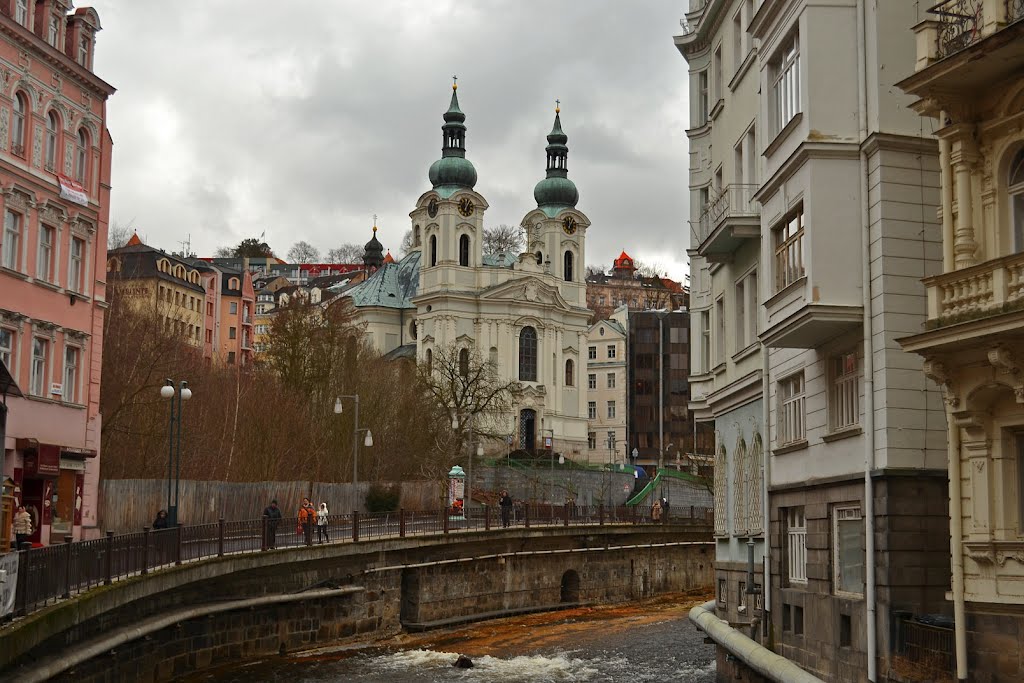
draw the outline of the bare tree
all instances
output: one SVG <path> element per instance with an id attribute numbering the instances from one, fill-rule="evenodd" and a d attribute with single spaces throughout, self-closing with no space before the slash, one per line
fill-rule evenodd
<path id="1" fill-rule="evenodd" d="M 407 255 L 414 247 L 414 238 L 412 229 L 406 231 L 403 237 L 399 252 L 401 256 Z"/>
<path id="2" fill-rule="evenodd" d="M 636 274 L 645 277 L 663 277 L 667 272 L 666 266 L 658 262 L 648 262 L 634 259 L 633 263 L 636 270 Z"/>
<path id="3" fill-rule="evenodd" d="M 483 252 L 485 256 L 494 256 L 500 254 L 510 254 L 517 255 L 521 253 L 523 246 L 523 228 L 507 224 L 502 224 L 484 230 L 483 243 Z"/>
<path id="4" fill-rule="evenodd" d="M 320 262 L 320 253 L 318 249 L 306 241 L 298 241 L 289 250 L 287 254 L 287 259 L 289 263 L 304 264 Z"/>
<path id="5" fill-rule="evenodd" d="M 589 278 L 593 276 L 606 274 L 607 270 L 604 266 L 595 265 L 591 264 L 586 266 L 585 271 L 585 278 Z"/>
<path id="6" fill-rule="evenodd" d="M 362 263 L 364 252 L 364 247 L 354 243 L 346 243 L 338 247 L 328 251 L 327 259 L 329 263 L 348 264 L 357 264 Z"/>
<path id="7" fill-rule="evenodd" d="M 214 258 L 230 258 L 234 257 L 235 251 L 232 247 L 218 247 L 214 253 Z"/>
<path id="8" fill-rule="evenodd" d="M 123 223 L 115 221 L 108 231 L 108 235 L 107 246 L 108 250 L 115 249 L 125 246 L 135 232 L 135 230 L 133 222 Z"/>

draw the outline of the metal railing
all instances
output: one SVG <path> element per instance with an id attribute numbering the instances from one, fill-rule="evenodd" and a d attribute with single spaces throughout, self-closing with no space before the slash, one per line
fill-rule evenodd
<path id="1" fill-rule="evenodd" d="M 929 12 L 934 15 L 939 23 L 937 50 L 937 57 L 943 58 L 967 47 L 982 38 L 982 29 L 984 24 L 983 7 L 983 0 L 945 0 L 929 8 Z"/>
<path id="2" fill-rule="evenodd" d="M 753 198 L 760 186 L 754 184 L 732 184 L 725 187 L 717 197 L 713 198 L 701 216 L 699 222 L 699 239 L 702 244 L 725 219 L 736 217 L 754 217 L 759 216 L 759 207 Z"/>
<path id="3" fill-rule="evenodd" d="M 353 543 L 375 538 L 421 536 L 547 526 L 601 526 L 613 524 L 652 524 L 650 511 L 631 507 L 578 506 L 543 504 L 521 504 L 508 511 L 506 518 L 500 508 L 488 506 L 473 510 L 468 518 L 451 510 L 332 514 L 327 524 L 300 525 L 297 517 L 283 518 L 275 522 L 265 518 L 212 523 L 155 530 L 145 527 L 143 531 L 116 535 L 112 531 L 98 539 L 64 543 L 19 551 L 14 616 L 21 616 L 102 585 L 189 562 L 228 555 L 257 553 L 318 544 Z M 673 507 L 657 522 L 690 525 L 702 530 L 710 528 L 711 508 Z"/>
<path id="4" fill-rule="evenodd" d="M 928 624 L 912 619 L 901 619 L 897 621 L 898 630 L 897 645 L 898 654 L 924 673 L 938 674 L 951 674 L 955 669 L 955 644 L 954 628 Z"/>

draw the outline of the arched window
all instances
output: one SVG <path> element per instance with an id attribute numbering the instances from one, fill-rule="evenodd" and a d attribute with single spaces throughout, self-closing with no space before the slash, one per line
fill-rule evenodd
<path id="1" fill-rule="evenodd" d="M 1008 193 L 1010 198 L 1016 252 L 1024 251 L 1024 147 L 1017 152 L 1011 164 L 1008 181 Z"/>
<path id="2" fill-rule="evenodd" d="M 575 378 L 575 370 L 574 361 L 571 359 L 567 359 L 565 363 L 565 386 L 570 387 L 575 386 L 574 376 Z"/>
<path id="3" fill-rule="evenodd" d="M 724 445 L 720 445 L 715 458 L 713 475 L 714 481 L 713 487 L 714 493 L 714 536 L 725 536 L 728 532 L 728 488 L 727 484 L 728 478 L 728 472 L 727 453 Z"/>
<path id="4" fill-rule="evenodd" d="M 460 266 L 469 267 L 470 249 L 470 240 L 468 235 L 462 234 L 459 239 L 459 262 Z"/>
<path id="5" fill-rule="evenodd" d="M 538 352 L 537 337 L 536 329 L 528 326 L 523 328 L 520 333 L 519 360 L 519 381 L 537 381 Z"/>
<path id="6" fill-rule="evenodd" d="M 84 186 L 86 183 L 87 160 L 89 145 L 89 141 L 87 133 L 85 129 L 81 128 L 78 132 L 75 166 L 75 179 Z"/>
<path id="7" fill-rule="evenodd" d="M 536 253 L 535 251 L 535 257 L 537 265 L 542 265 L 543 261 L 543 256 L 541 251 L 537 251 Z"/>
<path id="8" fill-rule="evenodd" d="M 489 350 L 489 362 L 493 369 L 497 369 L 498 363 L 498 352 L 497 347 L 492 346 Z"/>
<path id="9" fill-rule="evenodd" d="M 742 535 L 746 533 L 748 528 L 747 511 L 745 504 L 747 465 L 747 447 L 744 439 L 739 437 L 735 451 L 733 467 L 734 471 L 733 488 L 733 535 Z"/>
<path id="10" fill-rule="evenodd" d="M 17 155 L 24 157 L 25 133 L 28 110 L 27 97 L 20 91 L 16 94 L 13 114 L 12 137 L 12 152 Z"/>
<path id="11" fill-rule="evenodd" d="M 413 247 L 421 247 L 421 230 L 419 225 L 415 225 L 413 235 Z"/>
<path id="12" fill-rule="evenodd" d="M 437 262 L 437 239 L 436 235 L 430 235 L 430 266 L 436 266 Z"/>
<path id="13" fill-rule="evenodd" d="M 463 377 L 468 377 L 469 373 L 469 350 L 464 348 L 459 351 L 459 374 Z"/>
<path id="14" fill-rule="evenodd" d="M 564 255 L 564 280 L 569 282 L 573 281 L 573 253 L 567 250 Z"/>
<path id="15" fill-rule="evenodd" d="M 433 367 L 433 354 L 431 349 L 426 349 L 426 359 L 427 373 L 432 375 Z"/>
<path id="16" fill-rule="evenodd" d="M 758 534 L 763 532 L 762 502 L 762 471 L 763 446 L 760 434 L 755 432 L 751 451 L 747 457 L 748 472 L 746 481 L 747 485 L 746 498 L 748 502 L 747 506 L 748 534 Z"/>
<path id="17" fill-rule="evenodd" d="M 56 167 L 58 152 L 58 138 L 60 127 L 60 123 L 56 112 L 51 110 L 47 115 L 46 128 L 46 137 L 45 160 L 46 169 L 50 171 L 54 171 Z"/>

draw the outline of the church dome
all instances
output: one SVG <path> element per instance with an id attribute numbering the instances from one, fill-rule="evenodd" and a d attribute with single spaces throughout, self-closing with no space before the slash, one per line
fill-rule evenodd
<path id="1" fill-rule="evenodd" d="M 460 109 L 457 97 L 457 84 L 453 84 L 453 92 L 449 108 L 444 114 L 442 158 L 434 162 L 429 169 L 428 177 L 433 189 L 446 199 L 460 189 L 473 189 L 477 181 L 477 172 L 474 166 L 465 156 L 465 138 L 466 134 L 465 115 Z"/>
<path id="2" fill-rule="evenodd" d="M 560 120 L 560 109 L 556 106 L 556 115 L 551 133 L 547 137 L 548 144 L 546 148 L 547 161 L 546 177 L 535 185 L 534 196 L 539 208 L 549 215 L 553 215 L 562 209 L 575 207 L 580 196 L 574 183 L 567 176 L 567 136 L 562 130 Z"/>
<path id="3" fill-rule="evenodd" d="M 373 229 L 373 234 L 371 240 L 365 244 L 363 260 L 364 265 L 375 268 L 380 267 L 384 261 L 384 248 L 377 238 L 377 228 L 374 224 Z"/>

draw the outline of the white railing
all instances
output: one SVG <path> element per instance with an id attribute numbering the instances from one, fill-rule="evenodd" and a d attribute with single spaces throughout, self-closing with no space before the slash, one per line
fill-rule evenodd
<path id="1" fill-rule="evenodd" d="M 1011 256 L 990 260 L 978 265 L 925 279 L 928 294 L 929 320 L 937 320 L 945 318 L 971 318 L 997 314 L 1024 298 L 1024 252 Z"/>

